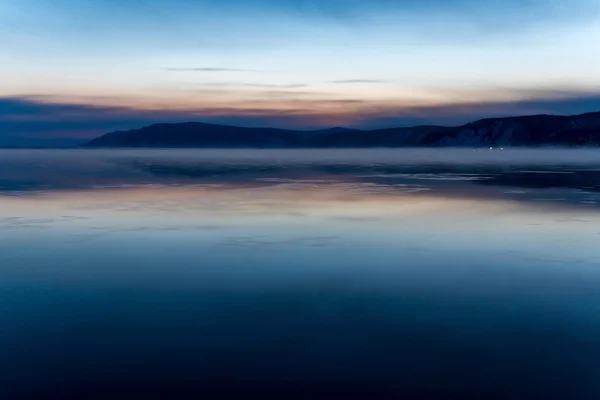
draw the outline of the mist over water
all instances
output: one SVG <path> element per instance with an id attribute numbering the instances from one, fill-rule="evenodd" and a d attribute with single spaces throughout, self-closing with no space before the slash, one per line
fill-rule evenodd
<path id="1" fill-rule="evenodd" d="M 600 392 L 600 152 L 592 150 L 532 150 L 378 149 L 368 150 L 0 150 L 0 398 L 16 398 L 214 398 L 258 396 L 265 398 L 402 398 L 598 399 Z"/>

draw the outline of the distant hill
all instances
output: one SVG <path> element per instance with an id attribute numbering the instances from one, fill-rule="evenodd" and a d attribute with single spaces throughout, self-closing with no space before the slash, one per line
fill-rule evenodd
<path id="1" fill-rule="evenodd" d="M 197 122 L 166 124 L 155 124 L 139 129 L 109 133 L 84 144 L 87 147 L 250 147 L 258 148 L 307 147 L 433 147 L 546 146 L 600 146 L 600 112 L 571 116 L 537 115 L 531 116 L 483 119 L 457 127 L 423 126 L 370 130 L 362 130 L 337 127 L 323 130 L 305 131 L 270 128 L 248 128 Z"/>
<path id="2" fill-rule="evenodd" d="M 396 147 L 419 146 L 422 140 L 430 134 L 442 134 L 453 128 L 437 126 L 415 126 L 417 127 L 383 129 L 373 130 L 358 130 L 336 131 L 314 138 L 312 145 L 316 147 Z"/>

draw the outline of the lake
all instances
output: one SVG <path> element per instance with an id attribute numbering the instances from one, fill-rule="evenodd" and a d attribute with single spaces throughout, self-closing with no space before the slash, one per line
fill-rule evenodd
<path id="1" fill-rule="evenodd" d="M 70 399 L 157 398 L 361 398 L 600 399 L 600 150 L 428 149 L 311 150 L 90 150 L 66 150 L 0 150 L 0 398 Z"/>

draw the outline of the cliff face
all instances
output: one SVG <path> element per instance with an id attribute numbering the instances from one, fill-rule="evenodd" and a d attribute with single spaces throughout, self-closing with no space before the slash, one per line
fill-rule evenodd
<path id="1" fill-rule="evenodd" d="M 560 145 L 566 146 L 577 145 L 595 145 L 600 143 L 600 113 L 590 113 L 576 116 L 562 116 L 542 115 L 519 117 L 484 119 L 459 127 L 443 133 L 433 133 L 426 136 L 420 144 L 427 146 L 471 146 L 475 147 L 500 146 L 527 146 Z"/>
<path id="2" fill-rule="evenodd" d="M 401 147 L 416 146 L 448 147 L 539 146 L 600 146 L 600 112 L 571 116 L 541 115 L 518 117 L 484 119 L 457 127 L 424 126 L 371 130 L 357 130 L 338 128 L 316 131 L 301 131 L 267 128 L 247 128 L 194 122 L 173 124 L 157 124 L 135 130 L 113 132 L 93 140 L 85 145 L 91 147 Z"/>

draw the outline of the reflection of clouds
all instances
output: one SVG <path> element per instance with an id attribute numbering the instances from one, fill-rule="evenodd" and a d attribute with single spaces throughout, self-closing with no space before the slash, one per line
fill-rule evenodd
<path id="1" fill-rule="evenodd" d="M 500 153 L 453 149 L 303 150 L 222 150 L 210 149 L 178 150 L 120 150 L 5 152 L 6 157 L 0 159 L 0 196 L 12 197 L 30 193 L 47 196 L 60 191 L 94 189 L 95 193 L 117 190 L 125 192 L 166 190 L 177 191 L 192 189 L 202 192 L 219 192 L 225 196 L 225 191 L 234 190 L 237 195 L 246 196 L 240 190 L 256 191 L 295 192 L 301 196 L 307 193 L 318 197 L 317 191 L 337 192 L 340 198 L 355 194 L 376 195 L 416 195 L 430 190 L 440 197 L 491 199 L 536 203 L 562 203 L 563 207 L 597 207 L 600 203 L 599 173 L 597 155 L 589 151 L 544 150 L 510 151 Z M 186 210 L 202 209 L 217 212 L 241 212 L 242 205 L 229 198 L 216 199 L 212 205 L 201 199 L 195 204 L 164 200 L 161 204 L 154 198 L 153 203 L 119 199 L 120 205 L 103 205 L 107 211 L 120 207 L 124 212 L 138 212 L 150 209 L 167 213 L 176 213 Z M 82 205 L 73 205 L 73 209 L 100 208 L 95 202 Z M 554 191 L 541 193 L 541 189 Z"/>
<path id="2" fill-rule="evenodd" d="M 566 171 L 546 170 L 521 170 L 517 169 L 511 172 L 514 172 L 512 173 L 533 174 L 573 174 L 577 172 L 573 171 Z"/>
<path id="3" fill-rule="evenodd" d="M 523 260 L 529 262 L 541 263 L 560 264 L 582 264 L 587 263 L 585 259 L 578 258 L 550 257 L 524 257 Z"/>
<path id="4" fill-rule="evenodd" d="M 42 193 L 43 191 L 38 189 L 32 188 L 33 190 L 26 191 L 20 190 L 15 190 L 11 188 L 6 188 L 0 187 L 0 196 L 15 197 L 20 197 L 33 195 Z"/>
<path id="5" fill-rule="evenodd" d="M 89 188 L 92 189 L 149 189 L 172 188 L 182 188 L 180 187 L 191 188 L 204 189 L 221 188 L 225 186 L 225 184 L 182 184 L 180 183 L 176 184 L 174 183 L 172 184 L 154 183 L 152 184 L 114 184 L 94 185 Z"/>
<path id="6" fill-rule="evenodd" d="M 546 202 L 562 202 L 568 200 L 565 198 L 534 198 L 531 200 L 535 201 Z"/>
<path id="7" fill-rule="evenodd" d="M 431 188 L 422 185 L 410 184 L 388 184 L 364 182 L 349 182 L 345 183 L 335 182 L 330 182 L 326 183 L 316 182 L 307 183 L 304 180 L 279 179 L 275 180 L 270 180 L 267 182 L 278 182 L 270 186 L 259 188 L 262 190 L 294 190 L 298 191 L 313 190 L 322 190 L 333 191 L 337 190 L 349 193 L 356 193 L 375 194 L 379 193 L 402 194 L 417 193 L 431 190 Z"/>
<path id="8" fill-rule="evenodd" d="M 454 173 L 406 173 L 393 173 L 391 174 L 368 175 L 360 176 L 364 178 L 402 178 L 420 180 L 428 180 L 451 181 L 475 181 L 493 179 L 487 175 L 463 173 L 464 174 Z"/>
<path id="9" fill-rule="evenodd" d="M 368 182 L 320 180 L 299 183 L 291 179 L 263 182 L 259 187 L 229 184 L 216 187 L 159 186 L 60 192 L 20 199 L 0 200 L 0 234 L 3 224 L 19 227 L 24 224 L 52 227 L 34 235 L 24 229 L 21 235 L 5 232 L 20 251 L 0 242 L 0 259 L 18 261 L 19 254 L 26 260 L 55 257 L 65 263 L 88 252 L 107 250 L 107 256 L 119 260 L 120 252 L 133 261 L 142 256 L 152 262 L 153 254 L 166 254 L 178 263 L 185 264 L 190 257 L 218 257 L 220 261 L 243 260 L 246 254 L 256 258 L 286 257 L 297 250 L 299 262 L 320 263 L 354 262 L 371 265 L 380 261 L 394 270 L 418 267 L 447 254 L 458 254 L 456 259 L 442 259 L 442 264 L 480 256 L 483 265 L 498 263 L 517 265 L 549 266 L 560 267 L 559 263 L 597 265 L 597 250 L 594 246 L 600 216 L 592 210 L 541 206 L 525 207 L 523 202 L 498 201 L 495 197 L 449 196 L 432 181 L 425 184 Z M 476 190 L 488 190 L 487 186 L 480 186 L 458 180 L 459 185 L 471 185 Z M 301 185 L 302 190 L 290 189 L 290 185 Z M 427 190 L 406 193 L 414 188 Z M 38 244 L 41 252 L 31 251 Z M 515 248 L 523 253 L 510 253 Z M 20 219 L 14 215 L 28 216 Z"/>
<path id="10" fill-rule="evenodd" d="M 32 228 L 38 229 L 51 227 L 55 224 L 86 220 L 88 217 L 74 216 L 62 216 L 54 218 L 40 218 L 18 217 L 0 217 L 0 229 L 3 230 L 31 229 Z"/>
<path id="11" fill-rule="evenodd" d="M 330 218 L 332 219 L 341 221 L 352 222 L 374 222 L 386 220 L 387 218 L 380 216 L 334 216 Z"/>
<path id="12" fill-rule="evenodd" d="M 283 239 L 277 239 L 266 236 L 252 236 L 250 237 L 232 237 L 225 240 L 220 244 L 221 246 L 232 247 L 260 247 L 279 248 L 283 246 L 317 247 L 325 247 L 342 238 L 335 236 L 316 236 L 294 237 Z"/>
<path id="13" fill-rule="evenodd" d="M 408 246 L 410 247 L 406 247 L 402 250 L 406 251 L 413 252 L 430 252 L 433 250 L 430 248 L 415 246 Z"/>
<path id="14" fill-rule="evenodd" d="M 318 185 L 323 184 L 327 184 L 339 182 L 334 180 L 314 179 L 302 179 L 280 178 L 258 178 L 257 181 L 269 182 L 282 183 L 289 183 L 310 184 L 314 184 Z"/>
<path id="15" fill-rule="evenodd" d="M 227 228 L 223 226 L 204 224 L 192 225 L 172 225 L 138 226 L 130 226 L 118 228 L 108 226 L 104 227 L 95 226 L 86 228 L 86 232 L 82 233 L 76 233 L 71 240 L 72 243 L 80 243 L 87 242 L 92 240 L 105 238 L 117 234 L 133 234 L 156 233 L 176 233 L 187 232 L 191 233 L 204 231 L 209 232 L 219 231 Z"/>

